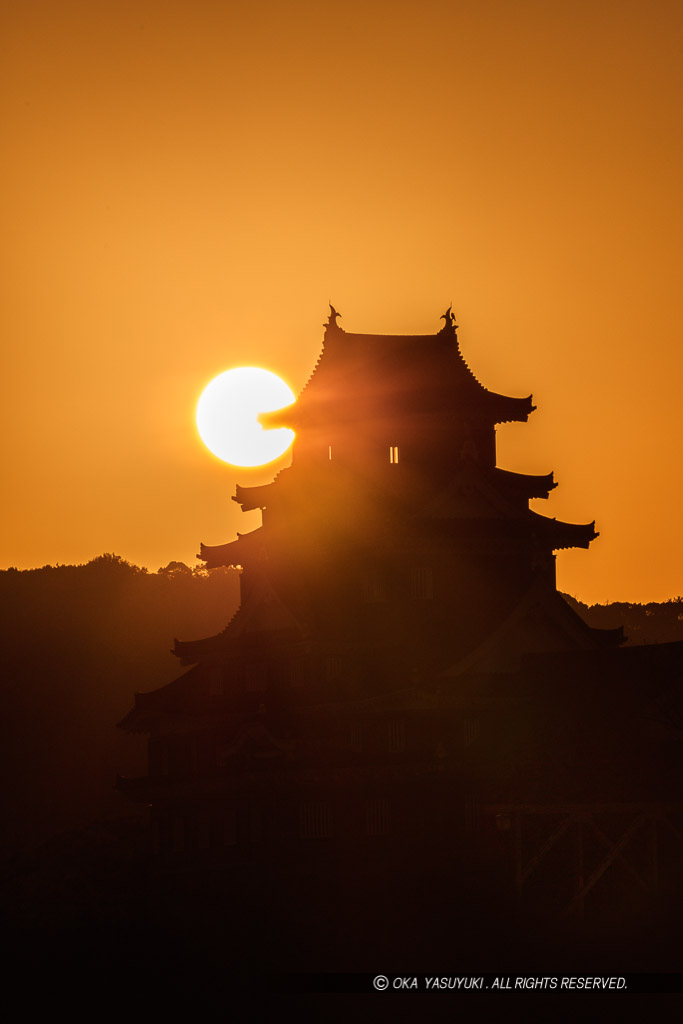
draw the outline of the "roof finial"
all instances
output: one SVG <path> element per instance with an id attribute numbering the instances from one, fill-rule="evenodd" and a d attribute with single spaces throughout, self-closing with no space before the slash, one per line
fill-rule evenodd
<path id="1" fill-rule="evenodd" d="M 457 330 L 457 325 L 455 321 L 455 316 L 452 312 L 452 303 L 450 304 L 446 312 L 439 319 L 444 319 L 445 323 L 443 330 L 449 330 L 453 331 Z"/>
<path id="2" fill-rule="evenodd" d="M 337 319 L 342 314 L 338 313 L 331 303 L 329 303 L 330 309 L 330 315 L 327 323 L 322 326 L 329 328 L 338 328 Z"/>

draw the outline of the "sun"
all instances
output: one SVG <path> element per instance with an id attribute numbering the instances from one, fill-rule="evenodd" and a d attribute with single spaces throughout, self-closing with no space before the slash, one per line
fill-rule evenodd
<path id="1" fill-rule="evenodd" d="M 200 437 L 209 450 L 221 460 L 238 467 L 255 467 L 268 464 L 284 454 L 294 439 L 294 431 L 287 428 L 265 429 L 258 421 L 259 414 L 278 410 L 293 403 L 295 396 L 289 386 L 279 377 L 270 371 L 256 367 L 237 367 L 219 374 L 206 386 L 199 399 L 196 412 L 196 423 Z"/>

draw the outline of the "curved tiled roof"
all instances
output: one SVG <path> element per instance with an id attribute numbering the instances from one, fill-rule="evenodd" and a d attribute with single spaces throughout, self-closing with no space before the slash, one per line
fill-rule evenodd
<path id="1" fill-rule="evenodd" d="M 451 416 L 461 411 L 469 418 L 480 419 L 493 423 L 524 422 L 534 409 L 531 395 L 522 398 L 507 396 L 490 391 L 480 383 L 462 356 L 456 331 L 453 327 L 445 327 L 434 335 L 381 335 L 348 333 L 332 323 L 327 328 L 322 352 L 295 405 L 260 418 L 270 426 L 289 425 L 295 428 L 324 418 L 329 422 L 331 410 L 346 420 L 367 418 L 375 414 L 384 415 L 388 408 L 403 416 L 412 412 L 448 411 Z"/>

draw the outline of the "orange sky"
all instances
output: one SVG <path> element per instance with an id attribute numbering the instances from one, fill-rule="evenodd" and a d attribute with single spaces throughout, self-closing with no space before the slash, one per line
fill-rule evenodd
<path id="1" fill-rule="evenodd" d="M 154 569 L 174 558 L 192 563 L 200 541 L 217 544 L 259 524 L 259 513 L 242 514 L 230 499 L 235 483 L 265 482 L 273 471 L 235 471 L 215 460 L 196 438 L 193 407 L 205 382 L 233 364 L 264 365 L 301 389 L 318 356 L 329 297 L 348 331 L 423 333 L 439 330 L 445 306 L 454 303 L 463 353 L 477 376 L 493 391 L 533 396 L 538 408 L 528 422 L 498 428 L 498 465 L 527 472 L 554 471 L 560 486 L 537 510 L 570 521 L 595 521 L 601 535 L 589 549 L 558 555 L 558 585 L 583 600 L 664 600 L 683 592 L 681 425 L 681 239 L 683 7 L 679 2 L 592 0 L 270 3 L 27 0 L 2 7 L 3 192 L 4 478 L 1 566 L 85 561 L 107 550 Z"/>

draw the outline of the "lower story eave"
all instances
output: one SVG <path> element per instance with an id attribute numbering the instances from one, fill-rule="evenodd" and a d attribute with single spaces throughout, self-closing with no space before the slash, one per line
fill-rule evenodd
<path id="1" fill-rule="evenodd" d="M 175 639 L 171 653 L 180 659 L 181 663 L 185 665 L 194 665 L 208 658 L 225 653 L 230 645 L 230 639 L 222 632 L 214 636 L 191 641 L 182 641 Z"/>
<path id="2" fill-rule="evenodd" d="M 197 557 L 206 563 L 206 568 L 237 567 L 244 565 L 245 560 L 257 560 L 264 556 L 263 533 L 262 526 L 246 534 L 237 533 L 237 540 L 218 545 L 206 545 L 200 542 L 200 551 Z"/>
<path id="3" fill-rule="evenodd" d="M 548 499 L 551 490 L 557 487 L 553 472 L 542 475 L 533 475 L 514 472 L 495 467 L 493 471 L 495 480 L 507 491 L 518 494 L 528 499 L 539 498 Z"/>
<path id="4" fill-rule="evenodd" d="M 488 404 L 493 421 L 497 424 L 502 424 L 512 422 L 527 422 L 528 418 L 536 409 L 532 395 L 521 398 L 501 395 L 485 390 L 489 400 Z"/>
<path id="5" fill-rule="evenodd" d="M 552 518 L 548 518 L 530 510 L 529 515 L 533 531 L 540 537 L 550 543 L 553 551 L 578 547 L 587 549 L 590 544 L 600 535 L 595 529 L 595 520 L 590 523 L 582 524 L 568 523 Z"/>
<path id="6" fill-rule="evenodd" d="M 236 567 L 241 565 L 240 556 L 239 541 L 234 541 L 219 545 L 206 545 L 200 542 L 200 550 L 196 557 L 204 562 L 207 569 L 226 567 Z"/>
<path id="7" fill-rule="evenodd" d="M 603 628 L 589 627 L 591 635 L 593 636 L 599 649 L 617 647 L 626 643 L 629 638 L 625 635 L 623 625 L 615 628 Z"/>

